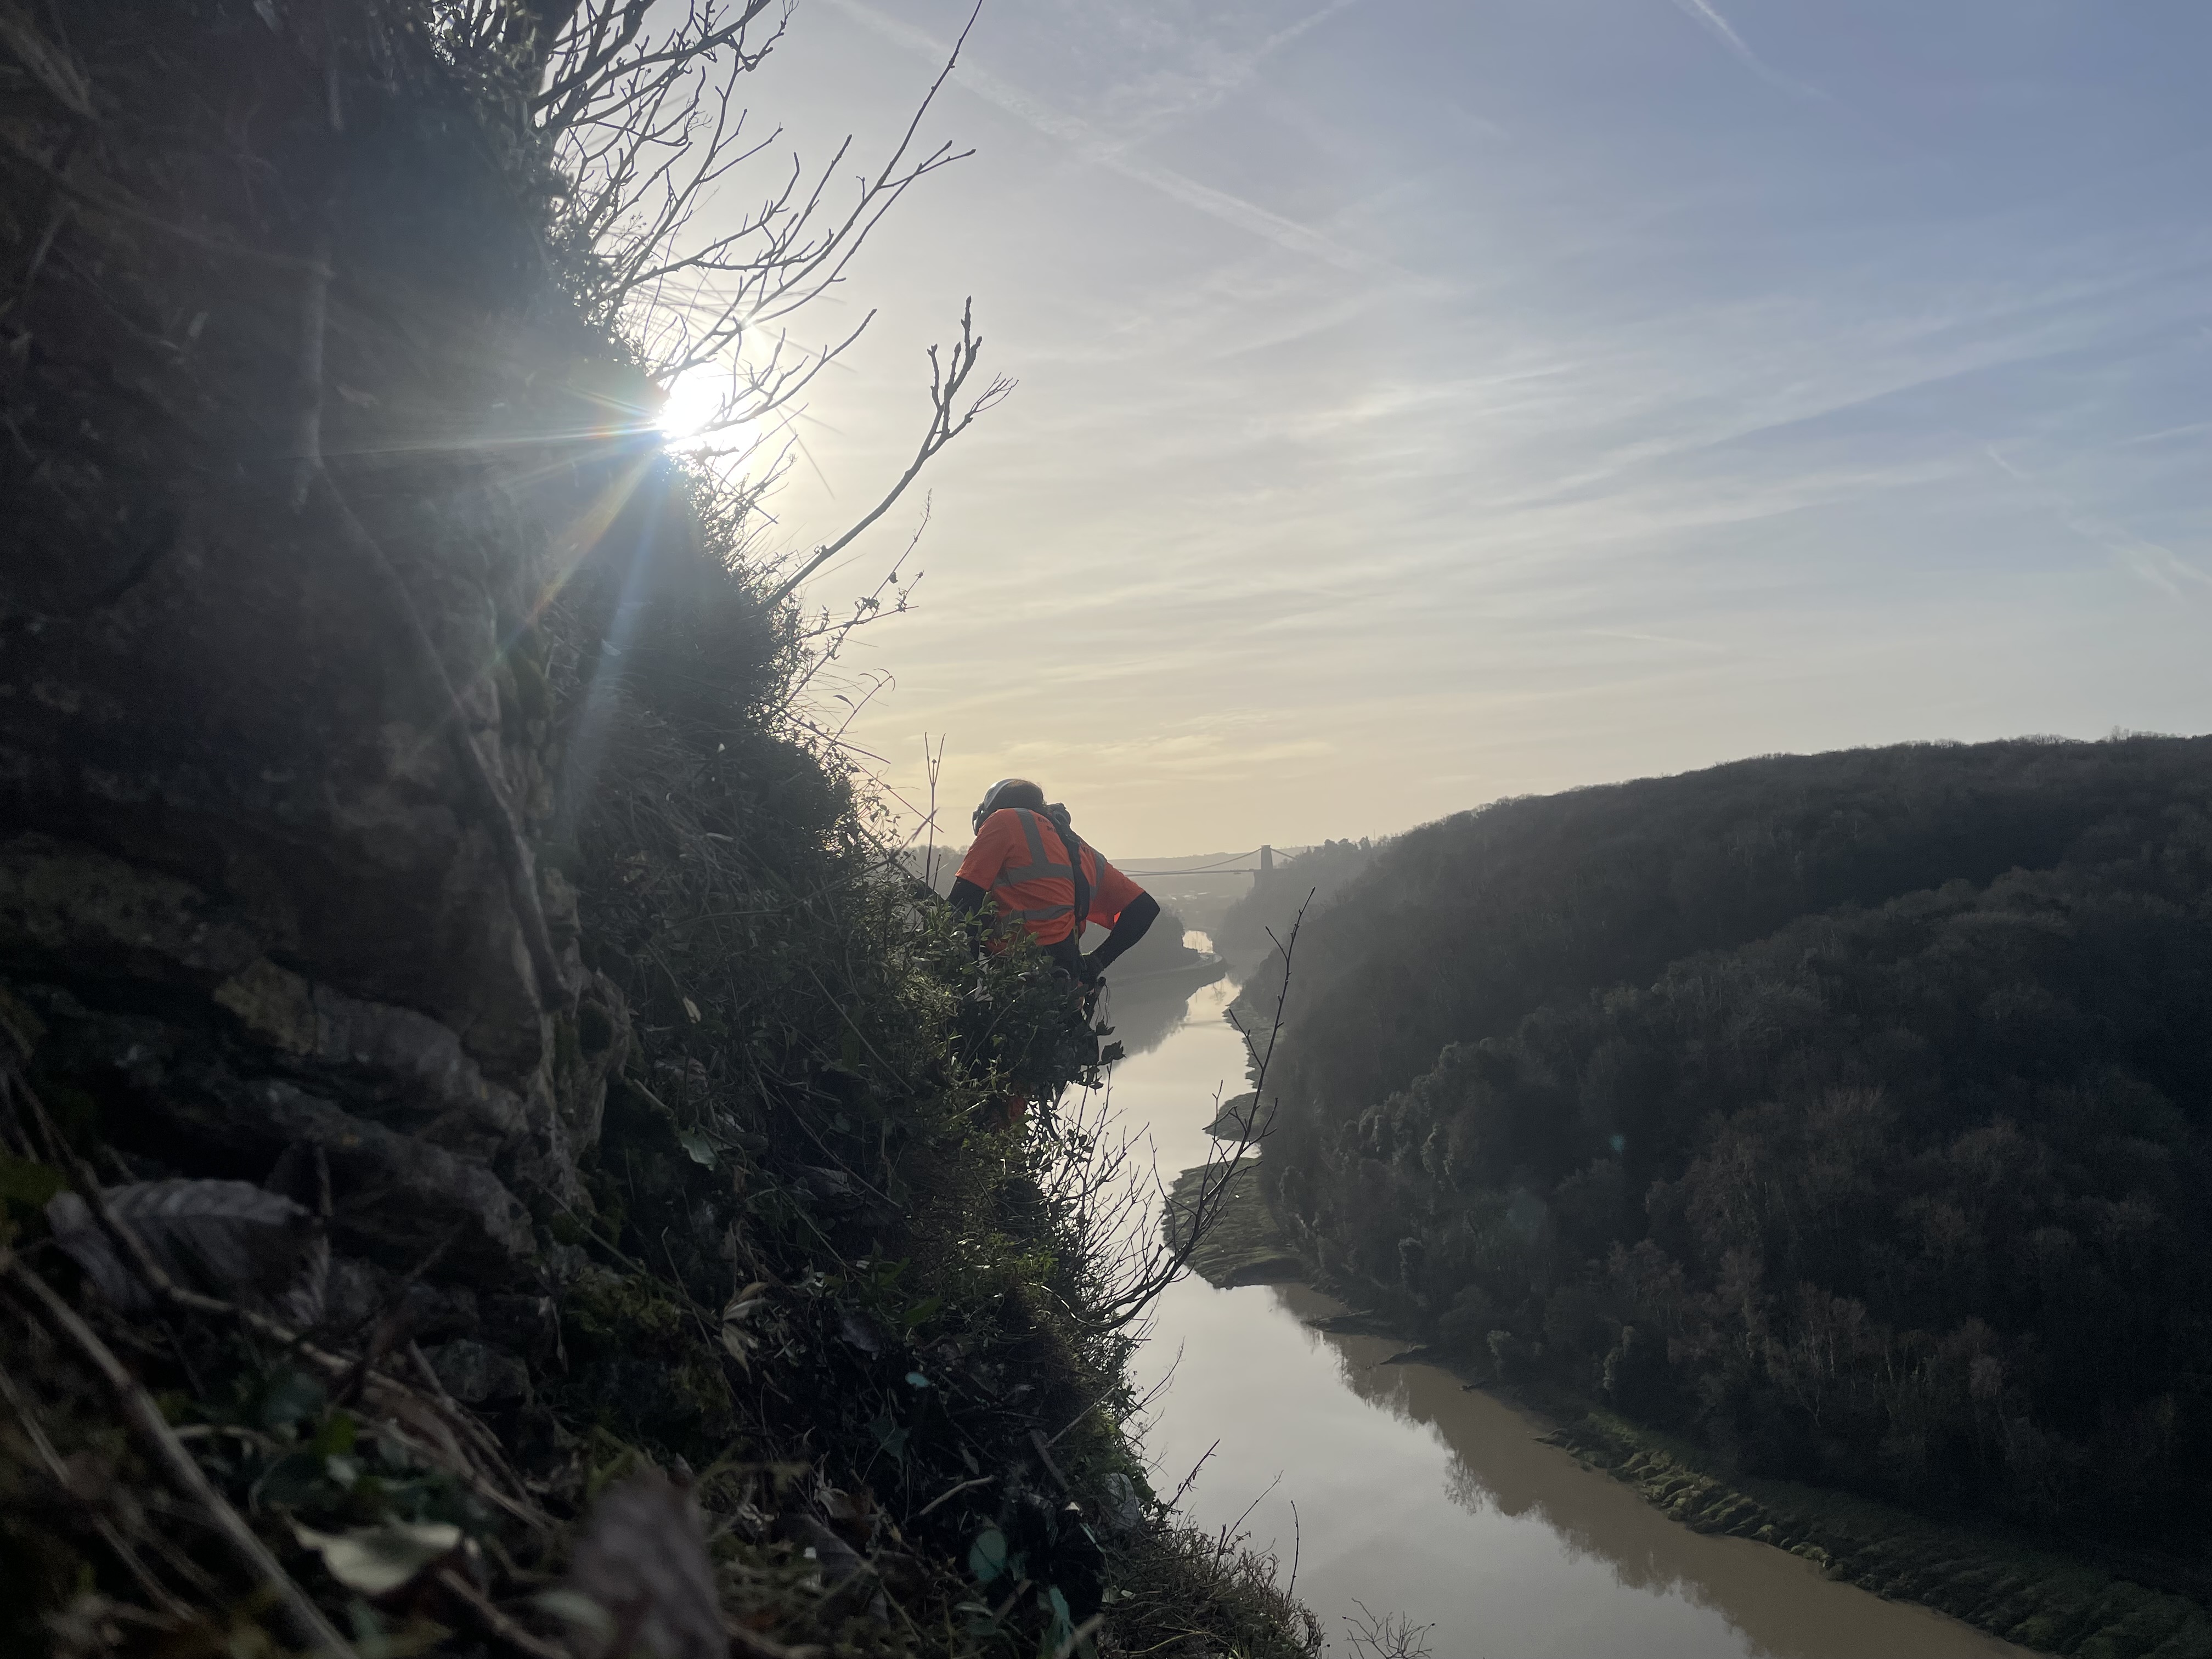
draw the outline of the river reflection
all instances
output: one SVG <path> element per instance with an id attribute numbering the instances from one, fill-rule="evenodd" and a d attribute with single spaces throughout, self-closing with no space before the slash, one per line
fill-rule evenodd
<path id="1" fill-rule="evenodd" d="M 1698 1534 L 1669 1521 L 1626 1486 L 1536 1441 L 1542 1425 L 1433 1366 L 1381 1364 L 1400 1346 L 1385 1340 L 1321 1334 L 1303 1323 L 1340 1306 L 1303 1285 L 1221 1291 L 1187 1280 L 1161 1300 L 1153 1336 L 1135 1365 L 1143 1381 L 1168 1380 L 1146 1433 L 1157 1485 L 1171 1491 L 1194 1463 L 1206 1462 L 1185 1507 L 1202 1528 L 1242 1525 L 1259 1548 L 1273 1547 L 1345 1653 L 1341 1620 L 1357 1601 L 1426 1624 L 1434 1659 L 1770 1655 L 1780 1659 L 1958 1659 L 2023 1653 L 1954 1620 L 1825 1579 L 1807 1562 L 1763 1545 Z M 1164 1171 L 1197 1162 L 1215 1091 L 1244 1087 L 1236 1036 L 1218 1019 L 1229 988 L 1215 986 L 1193 999 L 1189 1017 L 1152 1054 L 1117 1067 L 1114 1100 L 1125 1121 L 1152 1125 Z"/>
<path id="2" fill-rule="evenodd" d="M 1170 975 L 1149 975 L 1130 980 L 1109 972 L 1108 1000 L 1103 1012 L 1115 1037 L 1130 1057 L 1150 1054 L 1188 1024 L 1193 995 L 1206 997 L 1212 1018 L 1218 1018 L 1220 985 L 1217 983 L 1194 988 L 1185 987 Z M 1201 930 L 1185 930 L 1182 940 L 1188 950 L 1211 952 L 1211 937 Z M 1093 947 L 1104 937 L 1103 930 L 1094 930 L 1085 943 Z"/>
<path id="3" fill-rule="evenodd" d="M 1186 990 L 1156 990 L 1141 985 L 1133 988 L 1115 988 L 1108 1017 L 1114 1038 L 1122 1042 L 1126 1054 L 1133 1058 L 1151 1054 L 1180 1030 L 1186 1023 L 1191 993 Z"/>

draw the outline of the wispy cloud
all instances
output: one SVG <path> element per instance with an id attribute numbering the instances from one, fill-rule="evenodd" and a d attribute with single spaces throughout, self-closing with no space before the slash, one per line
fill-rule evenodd
<path id="1" fill-rule="evenodd" d="M 2171 599 L 2199 599 L 2212 590 L 2212 576 L 2169 549 L 2082 509 L 2043 479 L 2008 460 L 1993 444 L 1984 451 L 2002 471 L 2021 484 L 2039 507 L 2051 513 L 2073 533 L 2102 550 L 2131 574 Z"/>
<path id="2" fill-rule="evenodd" d="M 2212 578 L 2165 545 L 2150 541 L 2100 519 L 2083 514 L 2067 520 L 2069 527 L 2110 553 L 2113 558 L 2141 580 L 2174 599 L 2201 599 L 2212 591 Z"/>
<path id="3" fill-rule="evenodd" d="M 1119 91 L 1115 100 L 1136 111 L 1125 123 L 1121 145 L 1127 149 L 1162 135 L 1176 125 L 1213 109 L 1255 80 L 1260 69 L 1277 52 L 1366 0 L 1329 0 L 1327 4 L 1247 47 L 1221 51 L 1188 43 L 1178 55 L 1196 64 L 1178 63 Z"/>
<path id="4" fill-rule="evenodd" d="M 1095 163 L 1151 188 L 1194 210 L 1269 241 L 1285 251 L 1303 254 L 1347 271 L 1412 280 L 1410 274 L 1373 253 L 1182 173 L 1131 155 L 1124 143 L 987 70 L 963 65 L 956 76 L 957 83 Z M 902 47 L 940 62 L 950 52 L 951 45 L 858 0 L 826 0 L 832 8 Z M 1303 26 L 1310 27 L 1322 18 L 1318 15 Z"/>
<path id="5" fill-rule="evenodd" d="M 885 755 L 917 728 L 953 732 L 952 793 L 1012 771 L 1046 775 L 1112 846 L 1241 845 L 1388 826 L 1513 790 L 1699 765 L 1732 754 L 1923 736 L 2206 725 L 2201 636 L 2212 598 L 2200 476 L 2205 245 L 2171 148 L 2203 124 L 2162 78 L 2130 86 L 2026 40 L 1984 62 L 2003 0 L 1962 0 L 1975 24 L 1936 33 L 1812 9 L 1673 0 L 1694 36 L 1642 0 L 1596 0 L 1605 18 L 1670 35 L 1704 76 L 1636 76 L 1589 62 L 1589 9 L 1522 8 L 1523 27 L 1420 0 L 1038 0 L 1000 16 L 956 77 L 962 125 L 988 131 L 985 162 L 948 177 L 895 276 L 920 294 L 984 289 L 1022 402 L 945 459 L 926 605 L 865 645 L 899 667 L 902 688 L 862 722 Z M 884 111 L 854 104 L 945 50 L 953 0 L 829 0 L 820 119 L 862 123 Z M 907 441 L 872 404 L 833 411 L 885 454 Z M 1467 104 L 1504 112 L 1510 149 L 1468 129 Z M 2116 98 L 2162 100 L 2156 124 L 2113 120 Z M 1980 99 L 1966 137 L 1931 88 Z M 1059 642 L 997 676 L 1009 638 Z"/>
<path id="6" fill-rule="evenodd" d="M 1679 9 L 1723 44 L 1729 52 L 1759 77 L 1778 88 L 1798 95 L 1832 101 L 1830 94 L 1778 71 L 1761 59 L 1720 12 L 1707 0 L 1674 0 Z"/>

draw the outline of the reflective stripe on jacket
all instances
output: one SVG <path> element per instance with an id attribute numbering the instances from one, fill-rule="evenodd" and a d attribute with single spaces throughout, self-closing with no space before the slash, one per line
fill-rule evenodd
<path id="1" fill-rule="evenodd" d="M 1073 923 L 1075 885 L 1066 844 L 1052 818 L 1030 808 L 1005 808 L 988 817 L 959 869 L 958 877 L 989 892 L 1003 923 L 1023 925 L 1040 945 L 1051 945 L 1079 933 Z M 1082 845 L 1083 872 L 1090 889 L 1089 921 L 1109 926 L 1143 890 L 1091 848 Z"/>

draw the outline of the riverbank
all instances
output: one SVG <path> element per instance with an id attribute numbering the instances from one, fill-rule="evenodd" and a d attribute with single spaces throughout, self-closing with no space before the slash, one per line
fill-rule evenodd
<path id="1" fill-rule="evenodd" d="M 1229 966 L 1222 957 L 1212 952 L 1200 952 L 1197 959 L 1133 974 L 1117 974 L 1113 981 L 1116 990 L 1126 994 L 1152 997 L 1178 994 L 1186 998 L 1198 990 L 1226 976 Z"/>
<path id="2" fill-rule="evenodd" d="M 1888 1599 L 1924 1604 L 2021 1646 L 2053 1654 L 2110 1659 L 2190 1659 L 2212 1654 L 2212 1615 L 2197 1601 L 2137 1583 L 2091 1562 L 1992 1533 L 1960 1528 L 1838 1492 L 1718 1473 L 1703 1449 L 1561 1394 L 1514 1389 L 1514 1396 L 1559 1425 L 1546 1437 L 1587 1464 L 1630 1485 L 1652 1504 L 1692 1529 L 1769 1544 L 1813 1561 L 1830 1577 L 1862 1586 Z"/>
<path id="3" fill-rule="evenodd" d="M 1543 1384 L 1505 1384 L 1468 1358 L 1417 1345 L 1385 1316 L 1356 1311 L 1308 1322 L 1324 1334 L 1391 1339 L 1402 1346 L 1380 1364 L 1432 1366 L 1457 1378 L 1463 1389 L 1487 1391 L 1540 1419 L 1545 1441 L 1626 1485 L 1670 1518 L 1697 1532 L 1769 1545 L 1814 1564 L 1828 1577 L 1862 1587 L 1888 1600 L 1928 1607 L 2023 1648 L 2087 1659 L 2197 1659 L 2212 1655 L 2212 1614 L 2193 1596 L 2139 1583 L 2111 1566 L 1996 1533 L 1959 1528 L 1842 1492 L 1728 1474 L 1704 1448 L 1619 1417 L 1598 1403 Z M 1192 1257 L 1194 1268 L 1215 1286 L 1311 1280 L 1266 1211 L 1252 1165 L 1232 1183 L 1219 1227 Z M 1199 1171 L 1184 1171 L 1175 1189 L 1188 1202 Z"/>
<path id="4" fill-rule="evenodd" d="M 1230 1175 L 1217 1220 L 1206 1231 L 1190 1255 L 1190 1267 L 1208 1283 L 1223 1289 L 1305 1279 L 1306 1267 L 1281 1237 L 1259 1191 L 1259 1165 L 1255 1159 L 1245 1162 Z M 1207 1168 L 1186 1170 L 1178 1176 L 1170 1194 L 1164 1219 L 1170 1243 L 1180 1249 Z"/>

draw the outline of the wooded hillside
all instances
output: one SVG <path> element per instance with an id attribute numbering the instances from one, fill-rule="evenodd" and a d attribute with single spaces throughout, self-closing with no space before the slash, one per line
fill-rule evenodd
<path id="1" fill-rule="evenodd" d="M 1498 804 L 1401 837 L 1302 937 L 1279 1069 L 1282 1109 L 1267 1161 L 1272 1200 L 1310 1257 L 1334 1281 L 1505 1372 L 1553 1376 L 1648 1421 L 1690 1430 L 1749 1471 L 1837 1484 L 1932 1510 L 2172 1545 L 2203 1535 L 2201 1501 L 2212 1462 L 2212 740 L 2133 738 L 2093 744 L 2031 740 L 1753 760 L 1688 775 Z"/>

